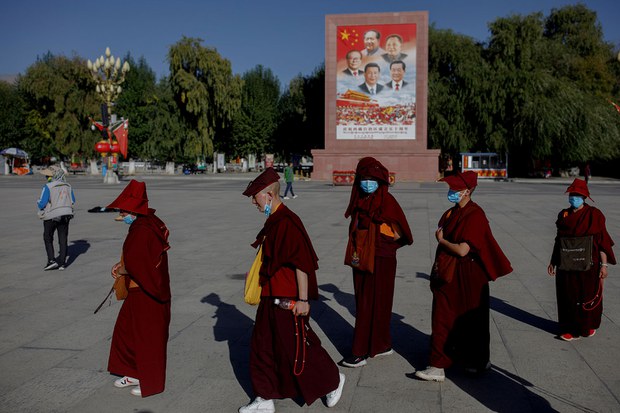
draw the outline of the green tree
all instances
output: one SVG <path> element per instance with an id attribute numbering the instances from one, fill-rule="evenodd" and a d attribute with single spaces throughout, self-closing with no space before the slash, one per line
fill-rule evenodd
<path id="1" fill-rule="evenodd" d="M 492 73 L 489 66 L 483 57 L 483 46 L 467 36 L 456 34 L 449 30 L 438 30 L 431 26 L 429 33 L 429 63 L 428 134 L 430 147 L 440 148 L 446 153 L 456 154 L 468 150 L 503 150 L 503 141 L 492 133 L 492 118 L 489 114 L 491 102 L 487 99 L 492 87 Z"/>
<path id="2" fill-rule="evenodd" d="M 24 103 L 19 94 L 15 84 L 10 84 L 6 82 L 0 81 L 0 149 L 19 146 L 22 137 L 25 119 L 24 118 Z"/>
<path id="3" fill-rule="evenodd" d="M 211 155 L 213 151 L 213 142 L 217 130 L 229 126 L 240 106 L 241 102 L 242 79 L 237 75 L 233 75 L 230 62 L 220 56 L 216 49 L 202 46 L 202 39 L 184 37 L 171 47 L 168 54 L 171 75 L 170 82 L 175 99 L 180 108 L 183 118 L 187 125 L 187 134 L 183 139 L 184 155 L 189 158 L 207 155 Z"/>
<path id="4" fill-rule="evenodd" d="M 314 70 L 312 74 L 305 76 L 299 75 L 292 79 L 281 98 L 279 108 L 280 122 L 276 135 L 275 151 L 286 160 L 290 160 L 290 155 L 294 154 L 301 155 L 309 155 L 312 149 L 324 147 L 324 107 L 325 96 L 324 92 L 325 76 L 324 63 Z"/>
<path id="5" fill-rule="evenodd" d="M 149 129 L 149 138 L 143 142 L 139 150 L 140 157 L 151 159 L 155 159 L 171 161 L 195 162 L 196 156 L 189 157 L 185 153 L 183 146 L 184 141 L 183 137 L 188 136 L 189 132 L 186 123 L 183 119 L 180 109 L 175 100 L 168 78 L 163 78 L 157 85 L 154 99 L 145 108 L 145 115 L 148 119 Z"/>
<path id="6" fill-rule="evenodd" d="M 575 32 L 573 25 L 579 28 L 578 32 L 582 32 L 582 22 L 575 20 L 570 23 L 558 17 L 566 11 L 562 8 L 550 17 L 555 23 L 543 20 L 541 12 L 525 16 L 516 15 L 498 19 L 490 24 L 491 38 L 487 52 L 487 58 L 494 72 L 495 86 L 488 98 L 493 102 L 493 133 L 504 137 L 512 158 L 520 162 L 511 162 L 513 173 L 524 175 L 532 166 L 535 160 L 550 159 L 557 165 L 572 164 L 598 159 L 610 159 L 619 154 L 618 119 L 613 119 L 610 107 L 600 95 L 611 92 L 612 83 L 603 80 L 599 70 L 604 59 L 581 58 L 578 54 L 587 51 L 600 53 L 606 49 L 595 27 L 589 31 L 594 37 L 590 42 L 574 41 L 569 34 Z M 575 67 L 590 67 L 576 75 L 576 70 L 565 70 L 567 61 L 580 61 Z M 597 43 L 598 47 L 582 46 Z"/>
<path id="7" fill-rule="evenodd" d="M 99 105 L 95 95 L 95 85 L 83 59 L 77 57 L 69 58 L 48 53 L 28 68 L 25 74 L 18 79 L 18 89 L 25 102 L 26 112 L 25 133 L 27 137 L 22 142 L 23 146 L 34 158 L 55 155 L 63 158 L 75 153 L 90 155 L 94 153 L 95 133 L 90 130 L 88 116 L 99 112 Z"/>
<path id="8" fill-rule="evenodd" d="M 123 90 L 118 99 L 114 110 L 116 114 L 129 120 L 128 149 L 128 158 L 134 157 L 145 158 L 146 156 L 145 147 L 153 132 L 154 123 L 153 110 L 152 106 L 157 104 L 158 98 L 157 94 L 156 77 L 154 72 L 150 67 L 142 56 L 137 62 L 128 54 L 124 60 L 128 62 L 131 69 L 126 75 L 125 80 L 122 85 Z"/>
<path id="9" fill-rule="evenodd" d="M 240 110 L 236 114 L 233 121 L 232 134 L 230 138 L 221 143 L 222 150 L 233 156 L 245 156 L 249 154 L 261 154 L 273 150 L 274 138 L 274 133 L 278 125 L 278 105 L 280 97 L 280 82 L 270 69 L 259 65 L 242 75 L 243 85 Z"/>

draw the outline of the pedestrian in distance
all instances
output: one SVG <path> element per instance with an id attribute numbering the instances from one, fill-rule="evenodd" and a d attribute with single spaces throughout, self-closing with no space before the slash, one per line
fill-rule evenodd
<path id="1" fill-rule="evenodd" d="M 477 185 L 477 174 L 472 170 L 445 177 L 440 180 L 449 184 L 448 200 L 455 205 L 444 213 L 439 222 L 435 235 L 438 245 L 430 279 L 430 287 L 433 295 L 430 364 L 425 370 L 415 372 L 415 376 L 424 380 L 445 381 L 445 369 L 451 366 L 456 361 L 462 362 L 467 372 L 477 374 L 490 369 L 489 294 L 489 282 L 512 272 L 511 265 L 492 234 L 488 220 L 482 208 L 470 199 Z"/>
<path id="2" fill-rule="evenodd" d="M 388 191 L 389 183 L 389 172 L 379 161 L 371 157 L 365 157 L 358 162 L 349 204 L 345 213 L 345 218 L 351 218 L 349 229 L 349 237 L 345 257 L 345 264 L 352 267 L 356 309 L 356 318 L 351 355 L 341 361 L 341 365 L 352 368 L 366 366 L 368 357 L 386 356 L 393 354 L 390 328 L 397 262 L 395 253 L 401 246 L 413 244 L 413 237 L 404 213 L 397 201 Z"/>
<path id="3" fill-rule="evenodd" d="M 603 284 L 608 275 L 608 264 L 616 265 L 616 259 L 612 248 L 614 243 L 606 229 L 605 217 L 601 211 L 585 202 L 588 197 L 592 201 L 586 181 L 576 178 L 566 191 L 570 207 L 560 210 L 556 222 L 557 231 L 550 263 L 547 270 L 550 276 L 555 276 L 559 331 L 558 339 L 570 341 L 584 337 L 592 337 L 600 326 L 603 308 Z"/>
<path id="4" fill-rule="evenodd" d="M 47 263 L 43 270 L 64 270 L 66 265 L 68 242 L 69 223 L 73 216 L 73 207 L 75 203 L 75 196 L 71 185 L 66 182 L 66 178 L 65 171 L 58 166 L 53 165 L 40 172 L 49 179 L 44 186 L 37 204 L 39 211 L 38 215 L 43 220 L 44 228 L 43 236 L 47 257 Z M 58 233 L 59 255 L 57 260 L 55 256 L 53 241 L 54 241 L 54 232 Z"/>
<path id="5" fill-rule="evenodd" d="M 289 191 L 294 199 L 298 197 L 295 195 L 293 190 L 294 174 L 293 165 L 294 164 L 290 163 L 284 168 L 284 176 L 286 184 L 286 187 L 283 199 L 287 200 L 290 199 L 287 195 Z"/>
<path id="6" fill-rule="evenodd" d="M 170 247 L 168 241 L 169 232 L 164 222 L 154 214 L 156 210 L 149 208 L 145 182 L 131 180 L 124 190 L 107 208 L 117 208 L 130 226 L 122 248 L 121 260 L 112 267 L 111 273 L 115 280 L 120 277 L 127 293 L 117 318 L 113 333 L 108 364 L 108 372 L 122 377 L 113 382 L 117 388 L 132 387 L 131 395 L 145 397 L 163 392 L 165 387 L 168 337 L 169 333 L 171 298 L 167 252 Z"/>
<path id="7" fill-rule="evenodd" d="M 340 399 L 346 377 L 338 372 L 338 368 L 322 345 L 318 337 L 309 325 L 310 301 L 318 299 L 318 290 L 316 272 L 318 268 L 318 258 L 303 224 L 299 217 L 283 204 L 279 197 L 280 187 L 278 174 L 271 166 L 249 184 L 243 195 L 249 197 L 259 212 L 267 217 L 263 227 L 252 246 L 259 249 L 252 268 L 259 268 L 260 301 L 258 305 L 250 347 L 250 376 L 255 397 L 253 401 L 239 409 L 239 413 L 262 412 L 275 412 L 274 399 L 301 397 L 306 404 L 311 405 L 316 399 L 325 396 L 327 407 L 333 407 Z"/>

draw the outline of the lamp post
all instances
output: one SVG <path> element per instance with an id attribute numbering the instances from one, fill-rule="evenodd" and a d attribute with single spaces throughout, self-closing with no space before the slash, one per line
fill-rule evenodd
<path id="1" fill-rule="evenodd" d="M 113 135 L 109 128 L 112 117 L 112 106 L 122 91 L 121 84 L 125 79 L 125 75 L 130 69 L 128 62 L 122 63 L 120 58 L 116 58 L 111 54 L 109 46 L 105 51 L 105 57 L 101 56 L 96 59 L 94 63 L 88 60 L 87 65 L 96 84 L 96 91 L 98 95 L 103 102 L 101 106 L 103 127 L 102 132 L 103 137 L 108 143 L 110 148 L 114 147 Z M 118 177 L 114 172 L 112 166 L 112 155 L 107 157 L 107 171 L 104 179 L 104 183 L 118 183 Z"/>

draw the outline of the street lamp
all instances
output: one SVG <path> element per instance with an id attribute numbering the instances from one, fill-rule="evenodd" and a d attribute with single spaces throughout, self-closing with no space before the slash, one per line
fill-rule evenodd
<path id="1" fill-rule="evenodd" d="M 130 70 L 130 66 L 126 60 L 123 64 L 120 58 L 116 58 L 111 54 L 109 46 L 105 51 L 105 59 L 103 55 L 96 59 L 94 63 L 88 60 L 87 65 L 96 84 L 96 91 L 103 103 L 101 107 L 102 112 L 103 136 L 108 142 L 111 148 L 114 146 L 113 139 L 113 135 L 109 129 L 110 123 L 112 120 L 112 106 L 122 91 L 121 83 L 124 82 L 126 73 Z M 112 168 L 112 156 L 108 156 L 107 165 L 107 171 L 104 179 L 104 183 L 117 183 L 118 179 Z"/>

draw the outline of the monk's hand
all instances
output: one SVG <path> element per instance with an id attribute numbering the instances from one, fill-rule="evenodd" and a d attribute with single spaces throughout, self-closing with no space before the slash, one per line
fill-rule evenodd
<path id="1" fill-rule="evenodd" d="M 555 270 L 555 266 L 553 264 L 549 264 L 547 269 L 549 277 L 550 276 L 555 276 L 556 271 Z"/>
<path id="2" fill-rule="evenodd" d="M 444 228 L 440 227 L 436 230 L 435 234 L 436 238 L 436 239 L 439 243 L 443 238 L 443 229 Z"/>
<path id="3" fill-rule="evenodd" d="M 604 279 L 607 277 L 608 273 L 608 267 L 605 265 L 604 265 L 600 267 L 599 277 L 602 279 Z"/>
<path id="4" fill-rule="evenodd" d="M 298 301 L 294 305 L 293 310 L 294 315 L 299 316 L 304 316 L 308 315 L 310 310 L 310 306 L 308 302 L 304 302 Z"/>
<path id="5" fill-rule="evenodd" d="M 111 273 L 112 276 L 115 280 L 119 275 L 119 270 L 122 265 L 121 262 L 117 262 L 119 263 L 114 264 L 112 268 Z"/>

